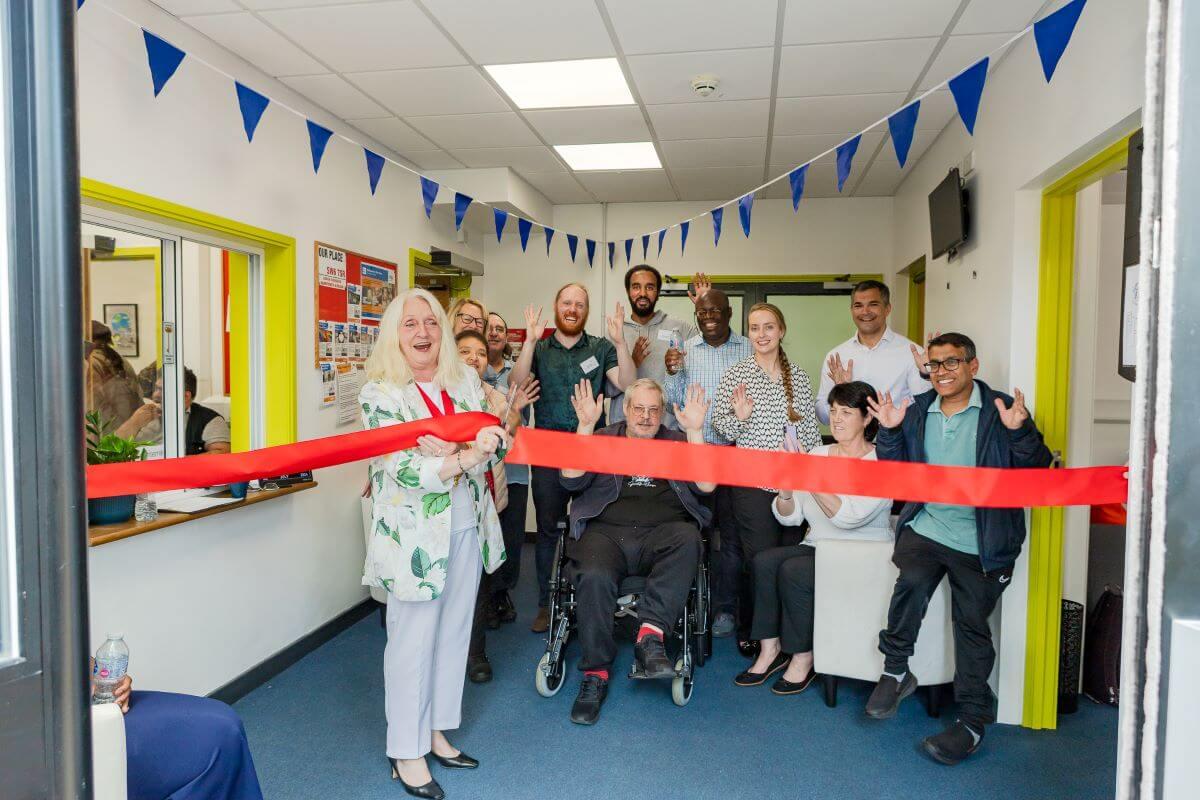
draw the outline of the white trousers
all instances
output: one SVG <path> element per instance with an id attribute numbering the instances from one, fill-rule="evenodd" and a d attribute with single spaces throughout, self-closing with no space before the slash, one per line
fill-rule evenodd
<path id="1" fill-rule="evenodd" d="M 387 605 L 387 643 L 384 654 L 385 707 L 387 723 L 387 753 L 390 758 L 409 759 L 422 757 L 431 750 L 431 732 L 458 729 L 461 719 L 461 707 L 471 627 L 482 566 L 477 530 L 473 528 L 452 535 L 444 591 L 435 601 L 401 601 L 389 594 Z"/>

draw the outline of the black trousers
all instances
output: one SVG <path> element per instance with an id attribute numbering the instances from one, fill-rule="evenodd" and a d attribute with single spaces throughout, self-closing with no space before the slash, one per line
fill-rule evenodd
<path id="1" fill-rule="evenodd" d="M 673 631 L 696 574 L 701 547 L 700 531 L 693 522 L 672 522 L 653 527 L 617 527 L 594 522 L 588 524 L 580 539 L 567 542 L 568 575 L 575 587 L 577 621 L 582 651 L 580 670 L 610 669 L 618 650 L 614 634 L 614 616 L 620 581 L 635 574 L 647 576 L 645 592 L 639 597 L 638 616 L 641 623 L 655 625 L 667 634 Z"/>
<path id="2" fill-rule="evenodd" d="M 962 721 L 979 726 L 995 722 L 994 699 L 988 683 L 995 656 L 988 619 L 1001 595 L 1011 581 L 1012 567 L 984 574 L 977 556 L 953 550 L 918 534 L 906 526 L 899 535 L 892 561 L 900 570 L 889 607 L 888 627 L 880 633 L 879 648 L 885 657 L 885 671 L 896 674 L 906 671 L 929 600 L 944 576 L 948 576 L 951 594 L 951 609 L 955 650 L 954 692 Z"/>
<path id="3" fill-rule="evenodd" d="M 492 576 L 492 590 L 490 594 L 493 598 L 504 592 L 510 592 L 516 588 L 519 580 L 521 560 L 521 552 L 525 537 L 528 493 L 529 489 L 528 484 L 511 483 L 507 484 L 508 502 L 504 510 L 498 514 L 507 556 L 505 561 Z"/>
<path id="4" fill-rule="evenodd" d="M 709 551 L 712 579 L 712 600 L 714 612 L 736 614 L 738 594 L 740 584 L 741 548 L 736 525 L 732 511 L 732 488 L 727 486 L 718 486 L 714 492 L 701 499 L 713 513 L 710 538 L 711 547 Z"/>
<path id="5" fill-rule="evenodd" d="M 547 608 L 549 597 L 548 584 L 552 570 L 557 541 L 565 529 L 569 502 L 572 495 L 561 485 L 559 469 L 533 466 L 531 470 L 531 487 L 535 509 L 537 536 L 535 550 L 538 587 L 539 607 Z"/>
<path id="6" fill-rule="evenodd" d="M 752 614 L 754 593 L 751 566 L 758 553 L 782 545 L 783 528 L 773 516 L 771 505 L 777 494 L 756 488 L 732 487 L 730 491 L 730 509 L 736 534 L 733 546 L 728 553 L 722 552 L 722 574 L 737 575 L 736 595 L 739 607 L 738 634 L 739 639 L 748 638 L 752 623 Z"/>
<path id="7" fill-rule="evenodd" d="M 754 557 L 753 568 L 755 598 L 751 638 L 757 640 L 779 637 L 783 651 L 790 654 L 811 652 L 813 645 L 815 562 L 815 548 L 807 545 L 788 545 L 761 551 Z"/>

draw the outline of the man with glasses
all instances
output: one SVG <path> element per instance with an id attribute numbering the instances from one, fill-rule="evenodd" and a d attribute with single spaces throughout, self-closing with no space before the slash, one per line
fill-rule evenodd
<path id="1" fill-rule="evenodd" d="M 942 764 L 956 764 L 979 748 L 986 724 L 994 723 L 993 698 L 988 682 L 995 656 L 988 619 L 1010 580 L 1026 534 L 1024 508 L 979 508 L 947 504 L 907 502 L 899 516 L 893 562 L 900 569 L 889 608 L 887 628 L 880 633 L 879 648 L 885 657 L 883 674 L 867 702 L 866 714 L 875 719 L 893 717 L 901 701 L 916 690 L 919 678 L 907 669 L 929 599 L 945 575 L 950 585 L 955 652 L 954 692 L 960 715 L 944 732 L 923 739 L 923 751 Z M 979 368 L 974 342 L 962 333 L 947 333 L 930 339 L 926 364 L 934 389 L 902 402 L 887 394 L 869 402 L 880 427 L 876 442 L 878 459 L 967 467 L 1040 468 L 1051 466 L 1052 456 L 1030 416 L 1019 388 L 1013 399 L 975 378 Z"/>

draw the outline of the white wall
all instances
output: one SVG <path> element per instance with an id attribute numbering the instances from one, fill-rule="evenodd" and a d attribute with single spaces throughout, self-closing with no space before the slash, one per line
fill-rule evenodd
<path id="1" fill-rule="evenodd" d="M 87 3 L 78 14 L 78 97 L 82 175 L 295 237 L 297 257 L 297 339 L 284 345 L 297 352 L 299 439 L 335 434 L 335 411 L 318 409 L 319 376 L 311 366 L 313 335 L 313 241 L 318 239 L 406 265 L 408 247 L 451 246 L 453 228 L 428 224 L 421 208 L 416 178 L 388 165 L 374 197 L 370 195 L 362 151 L 334 138 L 329 144 L 319 176 L 313 174 L 305 122 L 277 107 L 268 108 L 252 144 L 246 142 L 231 82 L 188 58 L 157 100 L 153 97 L 140 30 L 114 17 L 101 3 Z M 358 499 L 365 468 L 352 465 L 319 472 L 316 490 L 89 550 L 91 629 L 95 648 L 106 630 L 122 630 L 131 646 L 133 672 L 141 688 L 207 693 L 359 602 L 366 594 L 360 584 L 363 549 Z M 108 4 L 186 49 L 339 132 L 352 133 L 332 118 L 144 0 L 107 0 Z M 482 260 L 482 251 L 467 249 L 466 255 Z"/>

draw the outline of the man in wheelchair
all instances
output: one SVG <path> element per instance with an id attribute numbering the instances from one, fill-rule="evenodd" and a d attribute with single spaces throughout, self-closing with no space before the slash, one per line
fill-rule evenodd
<path id="1" fill-rule="evenodd" d="M 582 651 L 580 668 L 585 674 L 571 713 L 572 722 L 594 725 L 607 694 L 610 673 L 617 649 L 614 633 L 614 612 L 622 579 L 631 576 L 646 576 L 646 585 L 638 603 L 639 628 L 635 647 L 635 676 L 651 678 L 675 677 L 675 668 L 666 651 L 664 637 L 670 634 L 683 609 L 697 571 L 701 550 L 701 529 L 709 523 L 710 513 L 698 498 L 715 490 L 715 484 L 676 482 L 649 476 L 623 476 L 562 469 L 562 485 L 577 495 L 571 504 L 569 536 L 565 549 L 568 576 L 576 589 L 576 616 Z M 684 408 L 673 407 L 682 432 L 668 429 L 661 424 L 665 402 L 662 388 L 654 380 L 640 379 L 625 391 L 623 406 L 627 420 L 596 431 L 596 435 L 683 441 L 703 444 L 703 424 L 709 406 L 699 385 L 689 387 Z M 588 381 L 580 381 L 571 400 L 578 418 L 577 434 L 590 436 L 601 413 L 603 397 L 593 397 Z"/>

